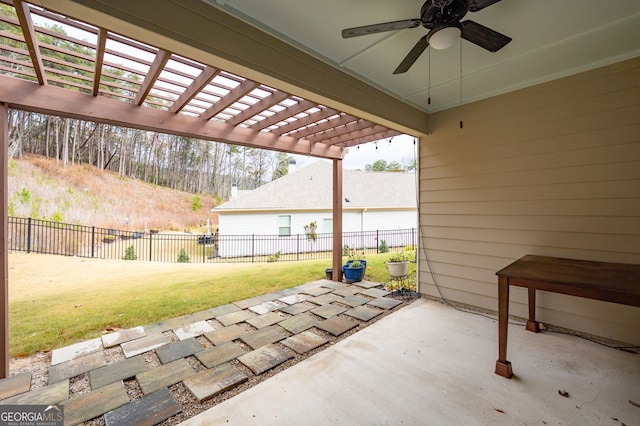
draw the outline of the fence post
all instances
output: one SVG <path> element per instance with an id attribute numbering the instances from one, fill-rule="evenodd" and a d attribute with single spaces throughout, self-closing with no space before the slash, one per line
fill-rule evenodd
<path id="1" fill-rule="evenodd" d="M 31 229 L 32 219 L 33 218 L 29 217 L 27 223 L 27 228 L 28 226 L 27 233 L 27 253 L 30 253 L 31 251 L 31 236 L 32 232 Z"/>
<path id="2" fill-rule="evenodd" d="M 149 261 L 152 261 L 152 243 L 153 233 L 150 232 L 149 235 Z"/>
<path id="3" fill-rule="evenodd" d="M 95 254 L 95 226 L 92 226 L 91 241 L 91 257 L 93 258 Z"/>

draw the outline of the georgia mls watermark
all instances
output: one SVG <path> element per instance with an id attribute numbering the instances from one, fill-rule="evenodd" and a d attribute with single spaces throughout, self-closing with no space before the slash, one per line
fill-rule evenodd
<path id="1" fill-rule="evenodd" d="M 63 426 L 64 420 L 64 407 L 60 405 L 0 405 L 0 426 Z"/>

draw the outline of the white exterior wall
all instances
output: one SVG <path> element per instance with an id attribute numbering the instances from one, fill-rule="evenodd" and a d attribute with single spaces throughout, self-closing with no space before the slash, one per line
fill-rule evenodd
<path id="1" fill-rule="evenodd" d="M 260 256 L 269 256 L 279 251 L 281 254 L 292 253 L 299 251 L 330 251 L 332 247 L 331 240 L 319 238 L 315 243 L 308 242 L 305 235 L 304 226 L 315 220 L 318 226 L 317 233 L 324 234 L 324 220 L 332 218 L 332 212 L 327 210 L 310 212 L 269 212 L 220 214 L 218 228 L 219 241 L 218 254 L 222 257 L 231 257 L 251 255 Z M 347 233 L 352 232 L 407 229 L 416 228 L 416 211 L 388 210 L 361 212 L 360 211 L 343 211 L 343 232 Z M 355 239 L 346 239 L 345 244 L 353 248 L 365 247 L 370 248 L 376 247 L 378 243 L 375 232 L 368 236 Z M 380 240 L 384 239 L 390 247 L 417 244 L 413 236 L 381 235 Z M 274 241 L 273 236 L 279 235 L 279 217 L 283 215 L 291 215 L 291 237 L 281 237 Z M 255 240 L 235 241 L 234 236 L 252 236 L 257 236 Z M 268 237 L 261 240 L 260 236 Z"/>

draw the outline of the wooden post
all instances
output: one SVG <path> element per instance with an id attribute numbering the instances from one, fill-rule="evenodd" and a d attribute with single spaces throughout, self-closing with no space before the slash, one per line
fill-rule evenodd
<path id="1" fill-rule="evenodd" d="M 343 227 L 342 218 L 342 182 L 343 178 L 342 167 L 342 159 L 334 159 L 333 162 L 333 253 L 332 276 L 332 280 L 340 282 L 342 281 L 342 231 Z"/>
<path id="2" fill-rule="evenodd" d="M 9 377 L 9 335 L 8 314 L 9 310 L 8 303 L 8 197 L 8 145 L 9 141 L 8 134 L 8 106 L 4 103 L 0 103 L 0 189 L 0 208 L 1 212 L 0 219 L 0 327 L 0 379 Z"/>

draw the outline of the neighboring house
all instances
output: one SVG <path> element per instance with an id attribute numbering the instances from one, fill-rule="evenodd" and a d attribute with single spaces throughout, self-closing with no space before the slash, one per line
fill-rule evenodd
<path id="1" fill-rule="evenodd" d="M 269 235 L 298 240 L 301 234 L 303 244 L 307 244 L 304 226 L 316 221 L 318 234 L 331 234 L 333 225 L 332 200 L 332 165 L 324 161 L 318 161 L 308 166 L 297 170 L 254 190 L 246 192 L 213 209 L 219 217 L 219 235 L 222 242 L 225 236 L 242 235 Z M 355 243 L 344 242 L 352 248 L 373 247 L 378 243 L 375 231 L 409 229 L 417 228 L 417 210 L 416 175 L 412 173 L 351 171 L 345 170 L 343 176 L 343 233 L 369 231 L 372 237 Z M 330 250 L 330 240 L 320 238 L 314 245 L 313 250 L 323 249 Z M 392 242 L 393 237 L 389 236 L 388 245 L 415 244 L 415 240 L 408 238 Z M 231 255 L 229 245 L 221 244 L 219 253 L 222 257 Z M 286 249 L 276 250 L 270 247 L 265 254 L 277 251 L 285 253 Z"/>

